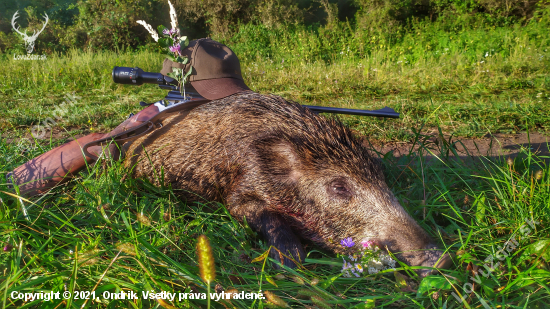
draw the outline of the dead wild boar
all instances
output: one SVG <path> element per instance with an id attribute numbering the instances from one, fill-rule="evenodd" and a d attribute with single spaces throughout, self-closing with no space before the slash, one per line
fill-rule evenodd
<path id="1" fill-rule="evenodd" d="M 341 251 L 340 241 L 351 236 L 356 242 L 371 240 L 395 253 L 400 260 L 414 266 L 445 267 L 450 263 L 450 258 L 442 253 L 422 228 L 408 215 L 386 184 L 380 167 L 349 129 L 336 120 L 317 115 L 306 108 L 278 97 L 249 93 L 235 95 L 207 103 L 191 111 L 186 117 L 181 115 L 165 119 L 162 128 L 133 142 L 127 149 L 127 166 L 134 166 L 134 177 L 148 177 L 154 183 L 162 167 L 164 171 L 164 183 L 169 184 L 186 200 L 218 201 L 224 203 L 232 215 L 238 220 L 246 219 L 250 226 L 264 236 L 268 243 L 299 260 L 303 260 L 305 256 L 300 239 L 309 240 L 332 251 Z M 292 261 L 284 258 L 284 265 L 294 266 Z M 273 250 L 272 257 L 280 261 L 280 255 Z M 419 274 L 427 275 L 430 270 L 422 270 Z"/>

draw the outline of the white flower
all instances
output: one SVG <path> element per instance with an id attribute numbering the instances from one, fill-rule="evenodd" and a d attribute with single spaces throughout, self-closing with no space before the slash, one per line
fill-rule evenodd
<path id="1" fill-rule="evenodd" d="M 396 261 L 392 259 L 389 255 L 385 254 L 381 254 L 380 257 L 380 259 L 381 263 L 387 266 L 389 266 L 389 268 L 394 268 L 396 264 Z"/>
<path id="2" fill-rule="evenodd" d="M 379 270 L 373 267 L 368 267 L 368 269 L 367 269 L 369 274 L 375 274 L 379 272 Z"/>
<path id="3" fill-rule="evenodd" d="M 143 25 L 146 29 L 151 35 L 155 42 L 158 42 L 159 37 L 157 32 L 153 30 L 152 26 L 148 24 L 144 21 L 142 20 L 138 20 L 137 23 Z"/>
<path id="4" fill-rule="evenodd" d="M 177 17 L 176 12 L 174 7 L 169 0 L 168 1 L 168 2 L 170 9 L 171 27 L 173 29 L 177 29 Z"/>
<path id="5" fill-rule="evenodd" d="M 379 270 L 383 268 L 384 266 L 381 261 L 378 260 L 373 258 L 368 263 L 369 267 L 371 267 L 375 268 Z"/>

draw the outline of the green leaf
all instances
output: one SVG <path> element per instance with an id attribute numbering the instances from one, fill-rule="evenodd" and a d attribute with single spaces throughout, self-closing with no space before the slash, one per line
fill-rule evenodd
<path id="1" fill-rule="evenodd" d="M 397 285 L 401 288 L 406 287 L 407 287 L 406 277 L 400 273 L 396 271 L 393 273 L 396 280 Z"/>
<path id="2" fill-rule="evenodd" d="M 432 275 L 425 277 L 421 282 L 418 288 L 417 293 L 417 298 L 421 297 L 425 292 L 427 292 L 432 289 L 443 290 L 447 290 L 451 289 L 451 283 L 444 277 L 439 275 L 435 276 L 436 275 Z"/>
<path id="3" fill-rule="evenodd" d="M 367 299 L 364 303 L 360 303 L 350 308 L 357 309 L 370 309 L 375 308 L 375 299 Z"/>
<path id="4" fill-rule="evenodd" d="M 191 75 L 193 67 L 192 69 L 192 67 L 191 65 L 189 71 L 185 74 L 183 78 L 184 82 L 186 82 L 188 77 Z"/>
<path id="5" fill-rule="evenodd" d="M 174 62 L 176 62 L 176 58 L 171 54 L 167 54 L 166 57 L 167 58 L 171 61 Z"/>
<path id="6" fill-rule="evenodd" d="M 162 34 L 165 29 L 166 29 L 168 28 L 163 25 L 159 25 L 157 28 L 158 33 L 161 34 Z"/>
<path id="7" fill-rule="evenodd" d="M 269 254 L 269 250 L 266 251 L 261 255 L 255 258 L 250 262 L 252 263 L 262 261 L 267 258 L 268 254 Z"/>
<path id="8" fill-rule="evenodd" d="M 530 254 L 534 254 L 541 257 L 548 262 L 549 260 L 550 262 L 550 239 L 543 239 L 543 240 L 536 241 L 536 242 L 528 246 L 527 252 Z"/>
<path id="9" fill-rule="evenodd" d="M 319 284 L 320 287 L 324 289 L 325 289 L 332 285 L 333 282 L 341 276 L 342 275 L 337 275 L 335 276 L 334 276 L 325 280 Z"/>
<path id="10" fill-rule="evenodd" d="M 474 207 L 476 207 L 476 212 L 475 216 L 478 223 L 482 223 L 482 222 L 485 217 L 486 206 L 485 205 L 485 195 L 482 191 L 479 196 L 477 196 L 475 201 L 474 202 Z"/>
<path id="11" fill-rule="evenodd" d="M 268 282 L 276 287 L 278 287 L 278 286 L 275 282 L 272 277 L 266 275 L 265 277 Z"/>
<path id="12" fill-rule="evenodd" d="M 202 221 L 201 219 L 195 219 L 193 220 L 187 225 L 186 230 L 190 230 L 192 227 L 200 225 Z"/>
<path id="13" fill-rule="evenodd" d="M 158 41 L 159 46 L 163 48 L 167 48 L 173 45 L 173 40 L 170 38 L 160 38 Z"/>
<path id="14" fill-rule="evenodd" d="M 189 39 L 188 41 L 187 37 L 181 37 L 179 41 L 180 41 L 180 45 L 182 48 L 182 49 L 187 47 L 189 44 Z"/>
<path id="15" fill-rule="evenodd" d="M 181 77 L 181 69 L 177 68 L 174 68 L 173 66 L 172 71 L 167 74 L 168 76 L 179 80 Z"/>
<path id="16" fill-rule="evenodd" d="M 257 236 L 257 233 L 253 231 L 252 230 L 249 225 L 246 219 L 246 216 L 243 216 L 243 225 L 245 229 L 245 230 L 250 236 L 255 237 Z"/>

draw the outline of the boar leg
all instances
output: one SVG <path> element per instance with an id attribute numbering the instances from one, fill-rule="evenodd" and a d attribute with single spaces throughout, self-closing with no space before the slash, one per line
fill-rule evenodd
<path id="1" fill-rule="evenodd" d="M 301 243 L 297 236 L 293 232 L 290 227 L 280 215 L 265 211 L 259 218 L 261 227 L 259 229 L 270 246 L 276 247 L 279 251 L 272 249 L 270 253 L 271 257 L 287 266 L 292 268 L 296 267 L 295 263 L 291 260 L 283 256 L 278 251 L 292 258 L 301 264 L 305 258 L 305 253 Z M 280 261 L 282 257 L 284 261 Z"/>

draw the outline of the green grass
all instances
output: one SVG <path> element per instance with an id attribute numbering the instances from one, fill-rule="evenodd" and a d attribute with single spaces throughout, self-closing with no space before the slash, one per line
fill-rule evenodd
<path id="1" fill-rule="evenodd" d="M 498 70 L 506 60 L 496 56 L 485 58 L 484 63 L 466 66 L 467 61 L 456 55 L 444 59 L 419 61 L 414 65 L 404 65 L 391 62 L 380 52 L 365 59 L 343 59 L 331 64 L 319 61 L 312 63 L 256 61 L 243 64 L 243 74 L 250 87 L 262 93 L 274 93 L 305 104 L 367 109 L 373 109 L 389 106 L 400 112 L 402 117 L 398 120 L 352 117 L 344 117 L 349 124 L 362 133 L 381 140 L 410 140 L 413 135 L 410 128 L 423 120 L 430 127 L 441 126 L 446 133 L 464 137 L 481 136 L 491 132 L 511 133 L 530 130 L 548 131 L 549 116 L 550 77 L 546 75 L 547 63 L 523 54 L 524 62 L 515 63 L 514 68 L 528 67 L 538 69 L 532 73 L 517 73 L 507 76 Z M 64 128 L 81 133 L 112 129 L 130 113 L 140 110 L 139 101 L 153 102 L 163 97 L 165 92 L 149 84 L 137 87 L 117 85 L 112 82 L 111 71 L 114 66 L 139 66 L 145 70 L 159 71 L 162 60 L 158 55 L 146 51 L 117 54 L 113 52 L 79 53 L 75 51 L 67 56 L 51 56 L 46 62 L 3 60 L 0 71 L 5 76 L 0 85 L 0 100 L 4 103 L 0 112 L 0 125 L 5 130 L 27 130 L 53 116 L 56 107 L 63 103 L 65 95 L 71 93 L 81 97 L 76 104 L 72 105 L 57 126 L 57 130 Z M 496 73 L 483 73 L 484 68 Z"/>
<path id="2" fill-rule="evenodd" d="M 548 132 L 550 91 L 549 60 L 550 37 L 547 30 L 550 25 L 550 13 L 545 11 L 524 25 L 496 26 L 458 16 L 455 20 L 432 23 L 425 21 L 411 21 L 409 28 L 388 29 L 370 32 L 348 23 L 338 23 L 330 27 L 292 26 L 275 29 L 252 25 L 242 25 L 234 36 L 217 38 L 233 48 L 240 58 L 244 77 L 248 85 L 257 92 L 278 94 L 304 104 L 371 109 L 389 106 L 401 113 L 399 121 L 360 117 L 345 117 L 346 122 L 363 134 L 385 141 L 410 141 L 414 135 L 410 128 L 421 122 L 432 128 L 441 127 L 445 133 L 463 137 L 478 137 L 489 133 L 511 133 L 533 130 Z M 0 73 L 4 77 L 0 82 L 0 129 L 24 131 L 52 116 L 56 106 L 62 103 L 65 94 L 74 92 L 80 99 L 55 127 L 57 131 L 69 130 L 78 133 L 112 129 L 130 113 L 140 110 L 139 101 L 153 102 L 163 97 L 164 92 L 151 85 L 137 87 L 117 85 L 112 82 L 111 71 L 114 66 L 138 66 L 145 70 L 159 72 L 163 58 L 145 47 L 138 51 L 72 51 L 64 55 L 51 54 L 46 61 L 15 61 L 10 53 L 0 56 Z"/>
<path id="3" fill-rule="evenodd" d="M 549 239 L 550 169 L 545 160 L 526 150 L 514 161 L 499 159 L 463 163 L 448 156 L 454 149 L 448 143 L 430 144 L 428 135 L 418 134 L 415 138 L 422 147 L 409 155 L 398 158 L 388 155 L 383 157 L 388 183 L 409 213 L 450 252 L 457 254 L 453 267 L 427 279 L 409 278 L 405 287 L 397 283 L 393 275 L 372 275 L 362 279 L 340 277 L 341 262 L 334 254 L 309 246 L 306 261 L 301 269 L 273 269 L 271 260 L 250 261 L 267 251 L 266 243 L 246 226 L 232 219 L 223 205 L 194 204 L 188 205 L 181 201 L 169 187 L 156 187 L 145 181 L 126 177 L 128 171 L 117 162 L 96 165 L 71 182 L 38 199 L 22 200 L 6 193 L 5 184 L 0 189 L 0 243 L 14 248 L 0 254 L 0 300 L 2 307 L 80 308 L 85 301 L 22 302 L 8 299 L 12 292 L 96 291 L 98 296 L 104 292 L 134 291 L 141 295 L 141 291 L 205 292 L 205 284 L 200 280 L 195 249 L 196 238 L 203 233 L 211 239 L 218 276 L 213 284 L 227 290 L 231 288 L 246 292 L 271 291 L 292 306 L 307 306 L 349 308 L 371 308 L 367 304 L 390 308 L 461 308 L 451 293 L 465 294 L 462 288 L 465 283 L 473 282 L 466 270 L 467 264 L 479 265 L 511 238 L 517 239 L 519 244 L 490 276 L 477 285 L 474 292 L 492 306 L 511 308 L 545 308 L 549 298 L 550 270 Z M 8 170 L 54 146 L 25 145 L 1 141 L 0 170 Z M 106 300 L 100 297 L 100 302 L 88 302 L 89 307 L 130 308 L 150 308 L 160 304 L 150 300 Z M 233 300 L 231 305 L 240 308 L 274 306 L 266 301 Z M 172 303 L 176 307 L 204 308 L 206 301 L 190 300 Z M 536 230 L 523 237 L 520 231 L 526 220 L 537 221 Z M 481 305 L 478 296 L 472 293 L 468 302 L 471 309 Z M 425 154 L 437 155 L 439 159 L 426 164 Z M 214 213 L 206 211 L 208 206 L 220 207 Z"/>
<path id="4" fill-rule="evenodd" d="M 185 205 L 169 187 L 156 187 L 147 182 L 126 177 L 128 171 L 117 162 L 96 165 L 68 184 L 40 198 L 24 201 L 13 196 L 0 179 L 0 243 L 14 247 L 0 254 L 0 303 L 3 307 L 81 308 L 83 300 L 24 303 L 8 299 L 11 292 L 86 291 L 134 291 L 205 292 L 205 286 L 199 277 L 195 245 L 197 236 L 205 233 L 212 242 L 218 275 L 213 285 L 249 292 L 272 291 L 293 307 L 384 308 L 483 308 L 480 298 L 496 308 L 547 308 L 550 279 L 549 265 L 550 171 L 547 157 L 538 157 L 527 149 L 512 163 L 498 157 L 479 161 L 452 159 L 453 147 L 441 136 L 439 144 L 431 142 L 433 135 L 450 134 L 461 137 L 477 137 L 490 132 L 549 131 L 550 101 L 548 14 L 521 26 L 494 27 L 461 20 L 437 24 L 414 22 L 409 30 L 368 36 L 344 22 L 329 27 L 267 29 L 261 26 L 243 25 L 235 36 L 221 39 L 232 47 L 240 57 L 245 80 L 251 88 L 262 93 L 275 93 L 304 104 L 371 109 L 389 106 L 401 113 L 401 119 L 380 119 L 348 116 L 343 118 L 353 129 L 375 141 L 412 141 L 422 146 L 402 157 L 380 154 L 385 167 L 387 182 L 409 213 L 437 240 L 457 256 L 453 267 L 427 279 L 410 278 L 403 287 L 391 274 L 358 279 L 339 277 L 342 262 L 332 253 L 309 246 L 304 268 L 273 270 L 271 260 L 250 262 L 267 251 L 265 242 L 244 225 L 233 220 L 222 205 L 213 213 L 206 211 L 208 204 Z M 65 55 L 49 55 L 46 61 L 14 61 L 11 55 L 0 55 L 0 133 L 0 177 L 22 163 L 60 144 L 68 136 L 113 129 L 131 113 L 140 110 L 139 101 L 153 102 L 163 97 L 165 92 L 150 85 L 136 87 L 113 84 L 111 77 L 112 66 L 138 66 L 147 71 L 160 71 L 162 58 L 146 48 L 138 51 L 72 51 Z M 514 236 L 519 244 L 491 275 L 477 284 L 466 305 L 458 303 L 452 293 L 464 294 L 463 285 L 472 282 L 466 266 L 480 265 Z M 81 97 L 55 122 L 52 139 L 28 140 L 30 129 L 54 114 L 67 93 Z M 168 305 L 141 299 L 137 301 L 88 301 L 88 307 L 149 308 Z M 242 300 L 226 307 L 274 307 L 268 302 Z M 520 232 L 527 219 L 541 223 L 527 237 Z M 177 307 L 205 307 L 206 301 L 190 301 L 171 304 Z M 435 154 L 440 158 L 427 162 L 426 154 Z"/>

